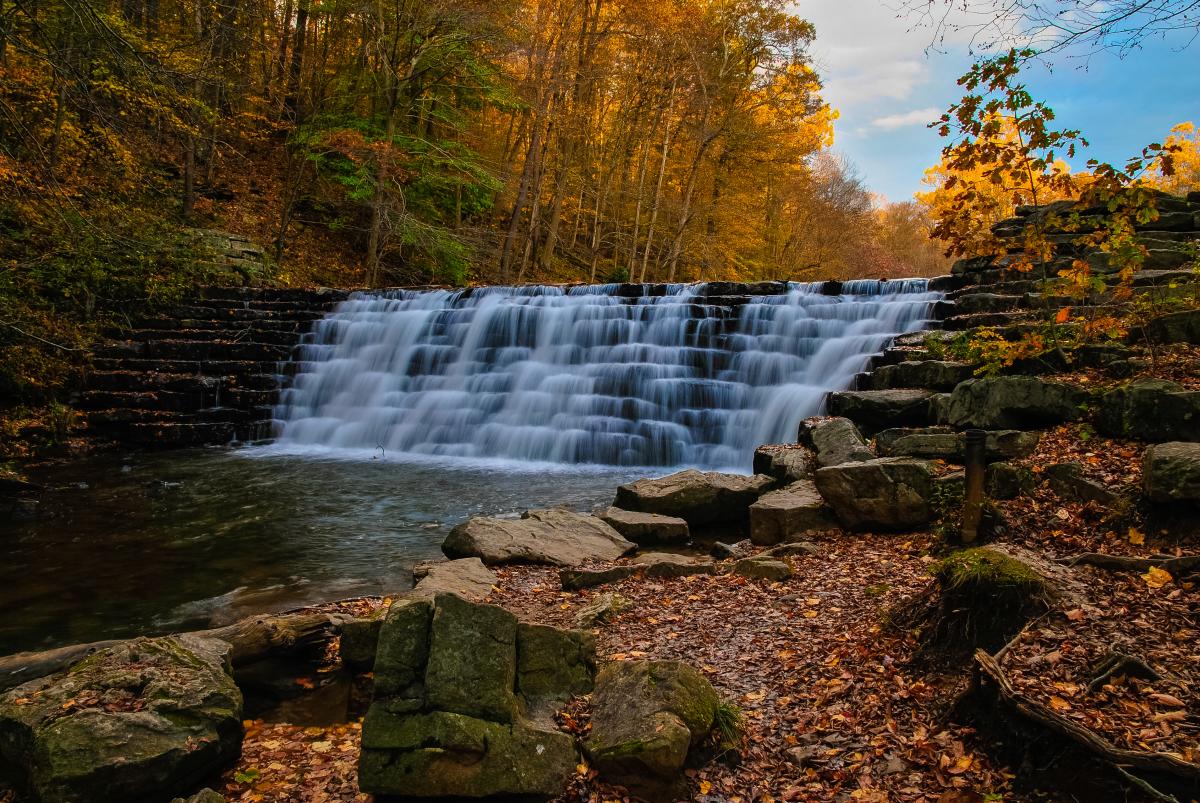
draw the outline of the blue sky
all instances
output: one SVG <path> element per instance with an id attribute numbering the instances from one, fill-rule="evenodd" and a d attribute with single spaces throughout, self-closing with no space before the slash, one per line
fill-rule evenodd
<path id="1" fill-rule="evenodd" d="M 964 42 L 947 44 L 941 52 L 925 52 L 932 33 L 897 15 L 891 0 L 803 0 L 794 5 L 796 13 L 816 24 L 817 36 L 812 55 L 825 85 L 824 98 L 842 112 L 836 126 L 834 149 L 848 156 L 858 167 L 870 188 L 894 201 L 907 200 L 920 188 L 923 171 L 938 160 L 942 139 L 925 126 L 962 94 L 955 81 L 973 61 Z M 1172 125 L 1189 119 L 1200 124 L 1200 42 L 1184 50 L 1156 40 L 1122 59 L 1106 52 L 1092 56 L 1087 63 L 1059 56 L 1052 70 L 1038 66 L 1025 77 L 1032 93 L 1055 109 L 1060 127 L 1081 129 L 1093 147 L 1076 163 L 1081 168 L 1088 157 L 1121 163 L 1151 141 L 1161 141 Z"/>

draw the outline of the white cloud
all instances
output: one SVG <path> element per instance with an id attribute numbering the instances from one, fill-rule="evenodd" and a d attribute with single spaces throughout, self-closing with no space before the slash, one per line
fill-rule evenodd
<path id="1" fill-rule="evenodd" d="M 905 112 L 887 115 L 875 118 L 871 122 L 871 126 L 878 129 L 889 130 L 912 126 L 926 126 L 940 116 L 941 110 L 936 107 L 928 107 Z"/>

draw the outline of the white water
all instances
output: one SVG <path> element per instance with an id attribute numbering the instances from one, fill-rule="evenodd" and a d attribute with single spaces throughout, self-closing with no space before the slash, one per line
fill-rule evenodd
<path id="1" fill-rule="evenodd" d="M 821 284 L 790 284 L 787 294 L 757 297 L 735 309 L 707 304 L 703 285 L 668 286 L 666 295 L 624 298 L 613 295 L 616 286 L 483 288 L 472 291 L 407 291 L 351 297 L 318 323 L 301 350 L 294 380 L 276 410 L 278 447 L 289 451 L 315 448 L 465 459 L 638 466 L 748 467 L 756 445 L 793 441 L 801 419 L 820 412 L 827 392 L 844 388 L 894 336 L 920 328 L 940 294 L 927 291 L 925 280 L 846 282 L 841 296 L 820 295 Z"/>

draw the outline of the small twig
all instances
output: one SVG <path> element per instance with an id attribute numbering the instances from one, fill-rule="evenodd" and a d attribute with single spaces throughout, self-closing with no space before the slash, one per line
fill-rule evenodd
<path id="1" fill-rule="evenodd" d="M 23 336 L 37 341 L 49 346 L 68 352 L 78 352 L 84 349 L 70 347 L 59 344 L 23 330 L 12 323 L 7 321 L 0 321 L 0 325 L 7 327 Z"/>
<path id="2" fill-rule="evenodd" d="M 1117 772 L 1152 798 L 1165 803 L 1181 803 L 1175 796 L 1161 792 L 1153 787 L 1150 783 L 1130 773 L 1118 765 L 1113 765 Z"/>

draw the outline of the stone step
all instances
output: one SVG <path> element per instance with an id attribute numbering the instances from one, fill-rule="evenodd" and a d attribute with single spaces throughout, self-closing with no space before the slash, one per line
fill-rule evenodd
<path id="1" fill-rule="evenodd" d="M 154 332 L 156 336 L 164 336 L 167 332 L 181 330 L 214 330 L 231 331 L 231 323 L 227 320 L 211 320 L 187 318 L 161 317 L 152 317 L 135 321 L 135 330 Z M 257 332 L 266 331 L 285 332 L 301 334 L 309 330 L 311 323 L 307 321 L 291 320 L 264 319 L 245 322 L 245 328 Z"/>
<path id="2" fill-rule="evenodd" d="M 117 408 L 94 411 L 88 414 L 89 426 L 100 429 L 118 429 L 135 424 L 166 423 L 187 424 L 215 424 L 219 423 L 252 424 L 271 420 L 274 408 L 269 406 L 241 409 L 234 407 L 220 407 L 208 408 L 191 412 L 137 408 Z"/>
<path id="3" fill-rule="evenodd" d="M 236 308 L 225 308 L 206 306 L 180 306 L 171 311 L 170 317 L 216 321 L 235 320 L 244 320 L 310 321 L 323 318 L 326 312 L 307 308 L 258 309 Z"/>
<path id="4" fill-rule="evenodd" d="M 217 392 L 228 383 L 222 378 L 190 374 L 178 374 L 121 370 L 114 371 L 96 371 L 91 373 L 88 379 L 88 387 L 93 390 L 108 391 L 141 391 L 152 392 L 160 390 L 179 392 Z"/>
<path id="5" fill-rule="evenodd" d="M 262 361 L 159 359 L 107 357 L 93 359 L 92 364 L 95 371 L 127 371 L 238 377 L 240 384 L 246 384 L 250 381 L 269 381 L 274 384 L 284 364 L 276 360 Z"/>
<path id="6" fill-rule="evenodd" d="M 220 393 L 212 391 L 206 392 L 144 391 L 86 390 L 80 396 L 80 409 L 91 410 L 116 408 L 162 410 L 181 412 L 192 412 L 220 405 Z"/>
<path id="7" fill-rule="evenodd" d="M 159 330 L 139 329 L 126 332 L 130 340 L 152 343 L 161 343 L 173 341 L 224 343 L 252 342 L 266 344 L 291 346 L 297 343 L 304 335 L 295 332 L 263 330 L 255 328 L 226 327 L 222 328 L 200 329 Z"/>
<path id="8" fill-rule="evenodd" d="M 286 345 L 252 342 L 219 342 L 188 340 L 170 340 L 153 342 L 145 344 L 145 356 L 157 359 L 170 359 L 252 361 L 285 360 L 290 355 L 292 348 Z"/>
<path id="9" fill-rule="evenodd" d="M 331 306 L 346 299 L 352 291 L 326 288 L 304 289 L 300 288 L 280 289 L 247 288 L 237 287 L 221 288 L 215 287 L 202 290 L 199 297 L 207 302 L 236 303 L 248 303 L 253 305 L 263 303 L 278 303 L 301 304 L 308 306 L 326 305 Z"/>
<path id="10" fill-rule="evenodd" d="M 952 316 L 943 321 L 943 327 L 950 331 L 960 331 L 980 327 L 1001 327 L 1028 321 L 1032 314 L 1028 312 L 999 312 L 997 313 L 978 313 Z"/>
<path id="11" fill-rule="evenodd" d="M 250 407 L 265 406 L 269 408 L 275 404 L 280 396 L 278 388 L 268 389 L 255 389 L 229 388 L 222 393 L 222 401 L 227 404 L 238 407 Z"/>

